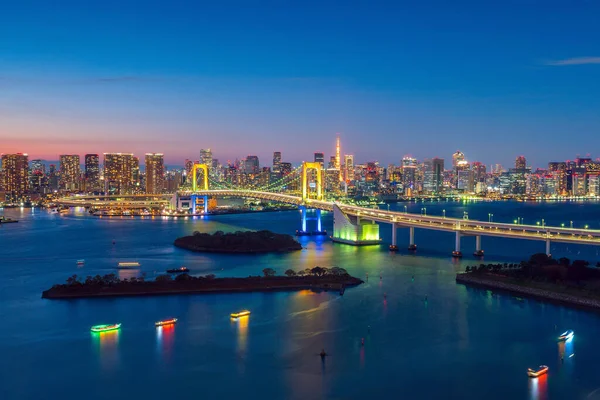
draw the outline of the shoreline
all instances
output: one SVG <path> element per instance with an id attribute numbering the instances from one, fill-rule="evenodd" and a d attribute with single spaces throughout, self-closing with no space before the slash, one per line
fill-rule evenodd
<path id="1" fill-rule="evenodd" d="M 202 280 L 198 279 L 178 281 L 162 282 L 150 281 L 133 284 L 120 283 L 108 286 L 94 285 L 88 287 L 82 286 L 57 285 L 42 292 L 42 298 L 52 300 L 56 299 L 107 298 L 141 296 L 185 295 L 194 294 L 232 293 L 265 292 L 311 290 L 317 291 L 321 290 L 326 291 L 332 290 L 339 291 L 341 295 L 346 288 L 357 286 L 365 282 L 357 278 L 351 277 L 276 277 L 264 278 L 260 277 L 238 278 L 217 278 L 209 280 Z"/>
<path id="2" fill-rule="evenodd" d="M 466 286 L 474 286 L 489 289 L 493 289 L 509 293 L 516 294 L 536 299 L 563 305 L 592 310 L 600 312 L 600 299 L 597 299 L 581 295 L 571 294 L 554 291 L 550 288 L 538 288 L 514 282 L 509 278 L 500 277 L 500 278 L 481 275 L 472 275 L 472 273 L 458 273 L 456 276 L 456 283 L 462 284 Z"/>

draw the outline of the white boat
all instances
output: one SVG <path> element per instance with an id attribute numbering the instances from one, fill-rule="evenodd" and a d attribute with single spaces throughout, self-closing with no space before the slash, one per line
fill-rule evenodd
<path id="1" fill-rule="evenodd" d="M 131 268 L 138 267 L 141 265 L 139 262 L 119 262 L 117 266 L 117 268 L 123 269 L 127 268 Z"/>
<path id="2" fill-rule="evenodd" d="M 77 265 L 83 265 L 85 264 L 85 260 L 83 259 L 77 260 Z"/>

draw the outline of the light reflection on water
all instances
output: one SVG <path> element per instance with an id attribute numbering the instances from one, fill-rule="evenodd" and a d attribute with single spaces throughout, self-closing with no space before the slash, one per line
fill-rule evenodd
<path id="1" fill-rule="evenodd" d="M 115 370 L 118 366 L 120 362 L 119 355 L 119 343 L 120 329 L 117 330 L 104 332 L 91 332 L 93 343 L 102 368 L 105 370 Z"/>
<path id="2" fill-rule="evenodd" d="M 547 400 L 548 398 L 547 392 L 548 374 L 544 374 L 539 377 L 535 378 L 529 378 L 529 394 L 531 395 L 528 397 L 532 400 Z"/>
<path id="3" fill-rule="evenodd" d="M 172 353 L 175 331 L 175 324 L 170 324 L 172 325 L 167 325 L 156 327 L 157 347 L 157 351 L 163 362 L 170 360 Z"/>

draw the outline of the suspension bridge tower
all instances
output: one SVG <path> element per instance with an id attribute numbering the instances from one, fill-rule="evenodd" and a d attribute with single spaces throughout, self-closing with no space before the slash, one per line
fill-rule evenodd
<path id="1" fill-rule="evenodd" d="M 328 233 L 322 228 L 321 209 L 309 209 L 311 191 L 316 192 L 315 200 L 323 200 L 323 172 L 321 163 L 317 162 L 303 162 L 302 169 L 302 204 L 300 207 L 302 217 L 301 222 L 301 229 L 296 231 L 296 236 L 319 235 L 325 235 Z M 310 232 L 307 228 L 307 220 L 316 220 L 316 230 Z M 308 175 L 310 171 L 314 171 L 315 178 L 315 182 L 309 182 Z M 313 217 L 307 217 L 310 211 Z"/>
<path id="2" fill-rule="evenodd" d="M 202 210 L 205 215 L 208 211 L 208 195 L 199 195 L 196 193 L 200 190 L 204 190 L 203 191 L 209 190 L 208 177 L 209 179 L 209 169 L 207 164 L 194 164 L 192 170 L 192 193 L 190 196 L 190 208 L 192 209 L 192 213 L 195 214 Z M 202 171 L 202 184 L 200 189 L 198 188 L 198 170 Z"/>

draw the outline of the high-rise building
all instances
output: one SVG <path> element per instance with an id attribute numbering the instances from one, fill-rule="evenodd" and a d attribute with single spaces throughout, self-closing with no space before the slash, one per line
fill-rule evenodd
<path id="1" fill-rule="evenodd" d="M 341 153 L 340 142 L 340 138 L 338 133 L 336 140 L 336 147 L 335 164 L 335 168 L 338 169 L 339 173 L 339 181 L 342 182 L 343 180 L 342 172 L 341 167 L 341 158 L 340 151 Z"/>
<path id="2" fill-rule="evenodd" d="M 423 169 L 424 178 L 423 183 L 424 191 L 428 193 L 438 193 L 442 191 L 443 187 L 444 159 L 438 158 L 437 157 L 432 159 L 426 159 L 424 162 L 424 171 Z"/>
<path id="3" fill-rule="evenodd" d="M 79 186 L 80 176 L 81 175 L 80 168 L 80 160 L 79 155 L 59 155 L 60 167 L 60 185 L 61 189 L 68 190 L 77 190 Z"/>
<path id="4" fill-rule="evenodd" d="M 473 174 L 465 174 L 464 171 L 471 171 L 469 162 L 463 159 L 457 162 L 454 168 L 455 176 L 454 180 L 455 188 L 459 190 L 467 191 L 471 191 L 472 187 Z M 462 175 L 463 179 L 462 184 L 459 182 Z"/>
<path id="5" fill-rule="evenodd" d="M 85 189 L 88 191 L 94 191 L 100 189 L 100 175 L 99 158 L 98 154 L 85 154 Z"/>
<path id="6" fill-rule="evenodd" d="M 139 158 L 134 156 L 135 157 L 132 157 L 130 162 L 131 164 L 132 177 L 131 182 L 131 191 L 134 192 L 138 191 L 139 193 L 139 188 L 141 181 L 140 167 Z M 142 187 L 144 187 L 143 184 Z"/>
<path id="7" fill-rule="evenodd" d="M 43 160 L 37 159 L 36 160 L 32 160 L 30 163 L 30 169 L 31 173 L 38 173 L 45 174 L 46 170 L 45 165 Z"/>
<path id="8" fill-rule="evenodd" d="M 354 179 L 354 156 L 352 155 L 345 155 L 344 158 L 344 173 L 346 181 L 350 181 Z"/>
<path id="9" fill-rule="evenodd" d="M 133 193 L 134 171 L 136 164 L 139 171 L 139 160 L 130 153 L 104 153 L 104 174 L 105 192 L 112 194 L 129 194 Z"/>
<path id="10" fill-rule="evenodd" d="M 260 171 L 259 160 L 257 156 L 253 155 L 249 155 L 248 157 L 247 155 L 244 165 L 244 172 L 247 174 L 258 174 Z"/>
<path id="11" fill-rule="evenodd" d="M 474 182 L 474 183 L 485 182 L 486 174 L 486 165 L 478 161 L 476 161 L 472 163 L 472 166 Z"/>
<path id="12" fill-rule="evenodd" d="M 314 162 L 317 162 L 322 164 L 320 165 L 324 165 L 324 153 L 320 152 L 315 152 L 314 155 Z"/>
<path id="13" fill-rule="evenodd" d="M 7 202 L 15 202 L 23 200 L 29 189 L 29 176 L 28 154 L 17 153 L 15 154 L 2 154 L 2 167 L 4 178 L 4 189 L 6 193 L 6 198 Z"/>
<path id="14" fill-rule="evenodd" d="M 276 151 L 274 152 L 273 153 L 273 163 L 272 165 L 274 173 L 275 171 L 276 167 L 278 170 L 281 163 L 282 157 L 281 152 L 277 151 Z"/>
<path id="15" fill-rule="evenodd" d="M 452 157 L 452 165 L 454 170 L 456 170 L 456 167 L 459 162 L 465 160 L 465 158 L 464 154 L 460 151 L 459 150 L 455 152 Z"/>
<path id="16" fill-rule="evenodd" d="M 526 168 L 526 158 L 523 156 L 518 156 L 515 161 L 515 169 L 520 170 L 525 170 Z"/>
<path id="17" fill-rule="evenodd" d="M 458 173 L 457 178 L 458 178 L 457 189 L 465 192 L 469 192 L 469 193 L 474 191 L 473 178 L 473 171 L 469 169 L 457 169 Z"/>
<path id="18" fill-rule="evenodd" d="M 164 186 L 164 175 L 165 175 L 163 154 L 159 153 L 145 153 L 146 193 L 150 194 L 157 194 L 162 193 Z"/>
<path id="19" fill-rule="evenodd" d="M 281 175 L 284 176 L 291 174 L 292 170 L 292 164 L 287 162 L 281 162 L 280 165 L 281 171 Z"/>
<path id="20" fill-rule="evenodd" d="M 411 196 L 415 194 L 416 184 L 416 179 L 417 159 L 410 157 L 404 157 L 402 160 L 402 175 L 403 181 L 404 195 Z"/>
<path id="21" fill-rule="evenodd" d="M 336 157 L 334 156 L 330 156 L 330 159 L 328 164 L 328 168 L 331 168 L 335 169 L 336 161 Z"/>
<path id="22" fill-rule="evenodd" d="M 207 165 L 209 169 L 212 167 L 212 153 L 211 149 L 201 149 L 200 152 L 200 162 Z"/>
<path id="23" fill-rule="evenodd" d="M 567 190 L 567 164 L 564 162 L 549 162 L 548 167 L 548 171 L 554 176 L 556 184 L 555 189 L 557 194 L 562 195 L 566 194 Z"/>

